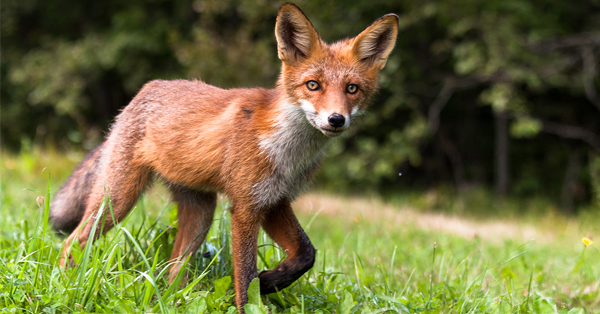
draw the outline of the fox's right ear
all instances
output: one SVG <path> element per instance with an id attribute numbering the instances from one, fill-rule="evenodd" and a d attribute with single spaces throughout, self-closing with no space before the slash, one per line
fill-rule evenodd
<path id="1" fill-rule="evenodd" d="M 292 63 L 308 57 L 314 49 L 320 46 L 320 38 L 310 22 L 301 10 L 295 5 L 291 3 L 285 3 L 279 8 L 275 30 L 278 49 L 278 56 L 282 61 Z"/>

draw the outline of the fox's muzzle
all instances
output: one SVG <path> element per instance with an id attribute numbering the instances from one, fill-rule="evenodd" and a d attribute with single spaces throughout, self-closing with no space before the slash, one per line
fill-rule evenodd
<path id="1" fill-rule="evenodd" d="M 338 113 L 333 113 L 328 117 L 328 121 L 329 125 L 335 128 L 341 127 L 344 126 L 345 122 L 345 117 L 342 115 Z"/>

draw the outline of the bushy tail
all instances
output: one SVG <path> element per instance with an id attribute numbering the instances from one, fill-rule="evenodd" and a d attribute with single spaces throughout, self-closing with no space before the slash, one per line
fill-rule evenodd
<path id="1" fill-rule="evenodd" d="M 95 181 L 100 161 L 103 143 L 90 152 L 74 171 L 56 194 L 50 205 L 50 220 L 56 230 L 63 233 L 69 234 L 76 228 L 82 219 L 85 212 L 87 200 Z"/>

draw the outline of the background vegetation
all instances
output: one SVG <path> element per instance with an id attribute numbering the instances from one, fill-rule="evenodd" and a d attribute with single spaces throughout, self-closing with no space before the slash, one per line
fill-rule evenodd
<path id="1" fill-rule="evenodd" d="M 469 192 L 482 187 L 501 195 L 547 198 L 566 212 L 573 212 L 581 205 L 598 204 L 600 169 L 600 65 L 600 0 L 575 1 L 553 0 L 425 1 L 400 0 L 346 1 L 300 1 L 296 3 L 304 10 L 326 42 L 354 35 L 384 13 L 395 12 L 400 16 L 400 37 L 380 80 L 381 90 L 369 112 L 358 124 L 357 131 L 334 144 L 318 182 L 336 191 L 370 190 L 392 194 L 415 188 L 449 187 L 451 191 Z M 4 0 L 2 5 L 1 62 L 1 130 L 2 148 L 16 150 L 33 145 L 56 145 L 63 150 L 82 147 L 87 151 L 102 141 L 112 119 L 146 82 L 153 79 L 198 78 L 220 87 L 247 86 L 273 87 L 280 68 L 273 31 L 279 1 L 203 0 L 60 1 Z"/>

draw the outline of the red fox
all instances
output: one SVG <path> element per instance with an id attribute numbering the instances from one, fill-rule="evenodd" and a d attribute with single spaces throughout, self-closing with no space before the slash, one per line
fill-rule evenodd
<path id="1" fill-rule="evenodd" d="M 366 110 L 369 97 L 377 90 L 377 78 L 395 44 L 398 30 L 398 16 L 389 13 L 375 21 L 357 36 L 328 45 L 319 36 L 303 12 L 295 4 L 285 3 L 279 9 L 275 28 L 278 56 L 282 63 L 281 72 L 275 88 L 270 90 L 261 88 L 223 90 L 200 81 L 152 81 L 146 84 L 118 116 L 105 142 L 89 153 L 57 193 L 51 205 L 51 221 L 57 230 L 71 234 L 65 241 L 61 265 L 68 263 L 70 243 L 77 239 L 82 247 L 88 242 L 94 218 L 104 197 L 105 188 L 111 194 L 115 219 L 120 221 L 128 214 L 154 173 L 166 182 L 178 207 L 178 231 L 171 257 L 173 262 L 169 271 L 171 283 L 180 270 L 181 261 L 198 249 L 212 223 L 218 192 L 226 194 L 231 200 L 232 240 L 236 302 L 240 309 L 248 302 L 247 290 L 252 279 L 258 276 L 261 294 L 272 293 L 287 287 L 312 267 L 315 259 L 315 249 L 296 218 L 290 204 L 312 178 L 320 163 L 328 143 L 348 129 L 353 118 Z M 288 255 L 274 270 L 257 273 L 257 238 L 260 226 Z M 105 233 L 115 223 L 110 215 L 106 215 L 104 229 Z"/>

